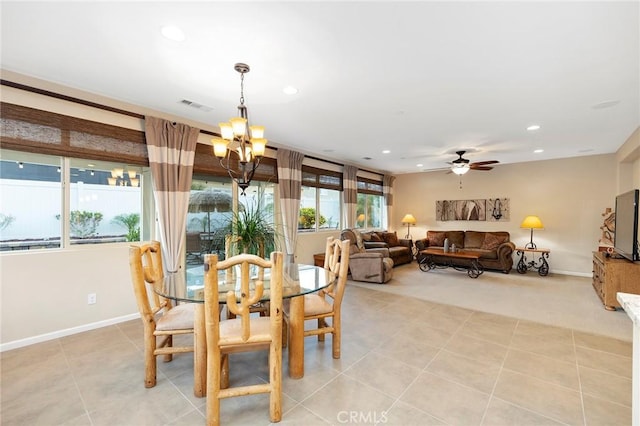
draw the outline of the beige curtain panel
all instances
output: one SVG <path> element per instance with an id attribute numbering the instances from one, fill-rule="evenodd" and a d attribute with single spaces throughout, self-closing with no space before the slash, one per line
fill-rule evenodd
<path id="1" fill-rule="evenodd" d="M 345 228 L 354 228 L 356 224 L 357 200 L 357 176 L 358 168 L 354 166 L 345 165 L 343 171 L 343 192 L 344 218 Z"/>
<path id="2" fill-rule="evenodd" d="M 305 156 L 301 153 L 280 148 L 277 150 L 277 161 L 280 201 L 284 236 L 288 260 L 293 262 L 296 246 L 298 230 L 298 221 L 300 205 L 302 174 L 302 163 Z"/>
<path id="3" fill-rule="evenodd" d="M 159 221 L 160 239 L 164 256 L 164 261 L 167 271 L 174 272 L 178 270 L 180 263 L 180 255 L 183 248 L 190 191 L 195 153 L 198 135 L 200 130 L 186 125 L 154 117 L 146 116 L 145 121 L 145 135 L 146 139 L 155 200 Z"/>
<path id="4" fill-rule="evenodd" d="M 383 175 L 383 196 L 385 205 L 383 223 L 386 223 L 385 229 L 390 229 L 390 226 L 393 222 L 392 212 L 393 200 L 393 183 L 396 177 L 389 175 Z"/>

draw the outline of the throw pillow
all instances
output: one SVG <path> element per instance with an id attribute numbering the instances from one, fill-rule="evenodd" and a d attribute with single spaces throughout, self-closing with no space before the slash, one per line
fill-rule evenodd
<path id="1" fill-rule="evenodd" d="M 357 230 L 353 230 L 354 233 L 356 237 L 356 244 L 359 250 L 363 251 L 365 249 L 363 240 L 361 232 Z"/>
<path id="2" fill-rule="evenodd" d="M 506 237 L 487 232 L 484 239 L 481 249 L 488 250 L 494 250 L 503 243 L 506 242 Z"/>
<path id="3" fill-rule="evenodd" d="M 445 236 L 445 232 L 441 232 L 429 231 L 427 237 L 429 242 L 429 246 L 435 246 L 440 247 L 444 245 Z"/>
<path id="4" fill-rule="evenodd" d="M 371 241 L 376 242 L 383 242 L 383 240 L 377 232 L 372 232 L 371 235 Z"/>
<path id="5" fill-rule="evenodd" d="M 394 247 L 399 245 L 397 234 L 396 232 L 390 233 L 392 232 L 386 232 L 382 234 L 384 241 L 390 247 Z"/>
<path id="6" fill-rule="evenodd" d="M 369 232 L 364 232 L 366 233 L 361 233 L 362 239 L 367 242 L 371 241 L 371 233 Z"/>

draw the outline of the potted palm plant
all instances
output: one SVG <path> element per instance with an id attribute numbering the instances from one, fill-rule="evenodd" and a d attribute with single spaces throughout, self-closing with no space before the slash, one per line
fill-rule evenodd
<path id="1" fill-rule="evenodd" d="M 237 211 L 232 213 L 228 227 L 228 231 L 232 236 L 232 242 L 237 249 L 232 249 L 232 253 L 239 252 L 259 255 L 263 257 L 268 256 L 276 249 L 276 243 L 278 235 L 276 230 L 271 220 L 271 216 L 259 201 L 245 205 L 240 205 Z"/>

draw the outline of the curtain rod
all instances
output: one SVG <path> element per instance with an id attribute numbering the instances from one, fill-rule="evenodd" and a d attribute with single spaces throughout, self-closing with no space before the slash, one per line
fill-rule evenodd
<path id="1" fill-rule="evenodd" d="M 144 120 L 145 116 L 142 114 L 113 107 L 58 93 L 34 87 L 3 79 L 0 79 L 0 85 L 6 86 L 42 95 L 99 109 Z M 304 154 L 308 158 L 344 167 L 345 164 Z M 210 131 L 199 129 L 200 133 L 215 136 L 221 136 L 218 134 Z M 360 170 L 382 176 L 384 175 L 379 172 L 358 168 Z M 277 151 L 277 147 L 269 147 L 269 148 Z"/>

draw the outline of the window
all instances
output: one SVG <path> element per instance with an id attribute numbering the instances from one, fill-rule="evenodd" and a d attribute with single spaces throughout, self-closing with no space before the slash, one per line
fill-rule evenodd
<path id="1" fill-rule="evenodd" d="M 358 193 L 357 197 L 356 226 L 359 228 L 370 228 L 379 229 L 384 226 L 382 222 L 384 205 L 383 186 L 381 182 L 377 182 L 369 179 L 359 177 L 357 183 Z"/>
<path id="2" fill-rule="evenodd" d="M 2 159 L 0 163 L 0 250 L 18 250 L 60 248 L 61 244 L 61 225 L 59 220 L 62 210 L 62 181 L 61 174 L 63 161 L 58 157 L 2 151 Z"/>
<path id="3" fill-rule="evenodd" d="M 240 195 L 239 189 L 236 195 L 240 212 L 235 216 L 234 211 L 234 200 L 233 185 L 230 178 L 198 175 L 194 177 L 192 181 L 187 221 L 186 246 L 186 260 L 188 265 L 201 265 L 204 261 L 204 254 L 211 253 L 217 253 L 220 259 L 224 259 L 226 255 L 225 238 L 232 232 L 231 225 L 234 217 L 244 219 L 248 217 L 261 220 L 273 230 L 275 221 L 274 206 L 275 184 L 266 182 L 252 181 L 250 186 L 246 190 L 246 195 Z M 269 255 L 274 249 L 274 244 L 268 244 L 265 248 L 265 256 Z"/>
<path id="4" fill-rule="evenodd" d="M 3 150 L 0 162 L 0 192 L 2 199 L 0 210 L 0 250 L 21 250 L 58 248 L 74 244 L 90 244 L 140 240 L 141 195 L 142 169 L 124 166 L 124 170 L 132 172 L 119 180 L 120 185 L 110 185 L 111 169 L 122 168 L 123 164 L 117 164 Z M 63 178 L 69 175 L 67 189 L 63 194 Z M 69 214 L 65 216 L 64 200 L 69 200 Z M 134 169 L 137 177 L 132 178 Z M 68 240 L 63 236 L 68 235 Z"/>
<path id="5" fill-rule="evenodd" d="M 335 172 L 303 166 L 302 173 L 302 187 L 298 229 L 303 231 L 307 230 L 336 229 L 340 229 L 341 219 L 341 209 L 340 194 L 342 190 L 342 173 Z"/>
<path id="6" fill-rule="evenodd" d="M 141 168 L 110 163 L 105 163 L 76 159 L 71 159 L 69 176 L 70 188 L 69 198 L 70 212 L 67 222 L 69 226 L 70 244 L 100 243 L 130 241 L 140 241 L 141 217 Z"/>
<path id="7" fill-rule="evenodd" d="M 187 264 L 204 264 L 204 253 L 215 253 L 219 255 L 220 259 L 224 259 L 225 247 L 225 237 L 229 232 L 229 222 L 231 218 L 233 209 L 233 199 L 232 184 L 229 178 L 215 177 L 193 177 L 187 216 L 186 244 Z"/>

